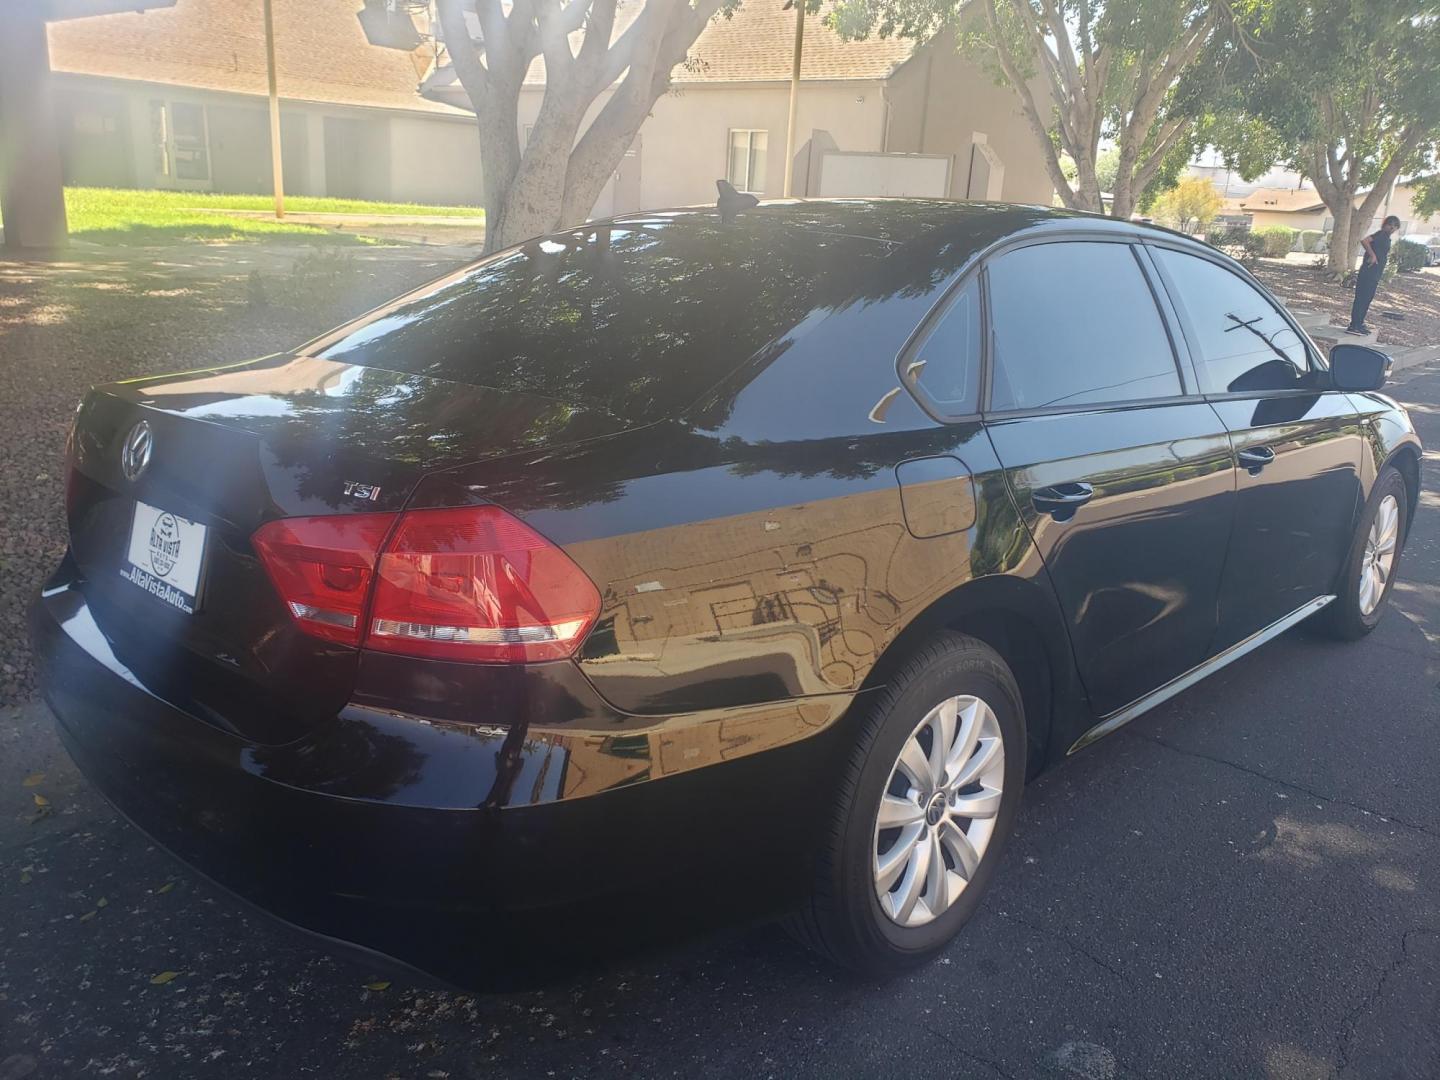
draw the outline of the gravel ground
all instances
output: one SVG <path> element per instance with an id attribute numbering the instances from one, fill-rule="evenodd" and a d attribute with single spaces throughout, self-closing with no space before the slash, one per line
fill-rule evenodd
<path id="1" fill-rule="evenodd" d="M 1378 332 L 1378 344 L 1394 346 L 1426 346 L 1440 344 L 1440 275 L 1426 272 L 1398 274 L 1382 283 L 1366 321 Z M 1322 269 L 1276 260 L 1261 260 L 1251 271 L 1285 303 L 1296 310 L 1328 313 L 1332 325 L 1347 325 L 1354 297 L 1353 289 L 1334 284 Z M 1404 316 L 1397 321 L 1391 315 Z"/>
<path id="2" fill-rule="evenodd" d="M 122 378 L 243 360 L 291 347 L 474 256 L 474 247 L 369 247 L 319 254 L 308 245 L 238 243 L 189 245 L 124 252 L 77 246 L 68 262 L 0 261 L 0 458 L 6 465 L 0 472 L 0 704 L 23 702 L 35 693 L 24 622 L 24 606 L 64 549 L 62 448 L 74 407 L 89 386 Z"/>

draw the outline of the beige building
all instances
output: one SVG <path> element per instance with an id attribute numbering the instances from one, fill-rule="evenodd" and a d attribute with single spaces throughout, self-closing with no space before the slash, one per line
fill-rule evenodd
<path id="1" fill-rule="evenodd" d="M 177 0 L 172 8 L 97 16 L 52 23 L 48 32 L 66 184 L 255 193 L 272 190 L 261 0 Z M 410 51 L 371 45 L 361 20 L 362 0 L 273 0 L 285 186 L 291 193 L 438 203 L 476 203 L 480 197 L 480 156 L 471 113 L 419 95 L 417 85 L 433 64 L 433 50 L 416 38 Z"/>
<path id="2" fill-rule="evenodd" d="M 177 0 L 171 8 L 54 22 L 48 31 L 66 184 L 266 194 L 271 186 L 262 0 Z M 433 203 L 477 203 L 482 194 L 480 149 L 467 99 L 436 44 L 423 37 L 424 16 L 387 15 L 383 0 L 274 0 L 285 188 L 290 193 Z M 796 195 L 922 195 L 1050 203 L 1054 192 L 1011 92 L 957 52 L 949 33 L 925 44 L 901 38 L 844 42 L 814 14 L 807 21 L 796 144 Z M 713 202 L 716 178 L 727 177 L 740 189 L 771 197 L 782 194 L 794 18 L 777 0 L 749 0 L 729 18 L 713 19 L 674 76 L 674 88 L 659 100 L 594 211 L 596 217 L 635 209 Z M 537 60 L 522 92 L 519 135 L 524 140 L 544 93 L 544 65 Z M 617 32 L 633 18 L 643 0 L 620 0 Z"/>
<path id="3" fill-rule="evenodd" d="M 845 41 L 823 23 L 831 3 L 807 19 L 795 140 L 794 195 L 921 195 L 1051 204 L 1054 192 L 1012 92 L 958 52 L 948 31 L 925 44 L 901 37 Z M 726 178 L 739 189 L 772 198 L 782 195 L 795 14 L 776 0 L 747 0 L 731 17 L 712 20 L 672 77 L 673 89 L 656 102 L 619 171 L 596 205 L 596 216 L 642 208 L 713 202 L 716 178 Z M 469 104 L 444 58 L 422 87 L 427 96 L 458 106 Z M 545 87 L 543 63 L 537 60 L 527 75 L 520 107 L 522 141 L 539 108 Z M 639 0 L 620 0 L 617 35 L 640 8 Z M 1038 83 L 1032 89 L 1042 101 L 1046 92 Z"/>
<path id="4" fill-rule="evenodd" d="M 1279 225 L 1298 230 L 1317 230 L 1328 233 L 1333 227 L 1333 218 L 1316 191 L 1310 187 L 1289 190 L 1259 188 L 1243 198 L 1227 201 L 1226 213 L 1239 213 L 1249 220 L 1251 228 L 1256 229 Z M 1382 204 L 1373 223 L 1357 223 L 1363 232 L 1393 214 L 1401 219 L 1400 235 L 1440 234 L 1440 214 L 1422 218 L 1416 209 L 1418 193 L 1413 181 L 1396 185 L 1390 195 Z M 1367 192 L 1357 197 L 1356 206 L 1362 201 Z"/>

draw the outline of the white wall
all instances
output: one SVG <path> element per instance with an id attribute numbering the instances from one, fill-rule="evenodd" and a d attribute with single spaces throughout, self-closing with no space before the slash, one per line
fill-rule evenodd
<path id="1" fill-rule="evenodd" d="M 371 122 L 378 137 L 388 137 L 388 160 L 376 159 L 382 175 L 373 178 L 376 192 L 396 201 L 444 204 L 479 204 L 483 197 L 479 142 L 473 120 L 467 116 L 449 117 L 281 100 L 281 110 L 288 150 L 292 148 L 291 132 L 304 131 L 304 154 L 296 160 L 286 159 L 291 194 L 326 194 L 324 120 L 328 115 Z M 210 181 L 183 181 L 156 171 L 151 132 L 150 102 L 158 100 L 188 103 L 226 110 L 233 120 L 237 109 L 264 119 L 267 105 L 263 97 L 60 74 L 60 84 L 77 94 L 94 93 L 119 97 L 127 117 L 134 187 L 208 191 L 217 186 L 213 144 Z M 263 137 L 268 140 L 268 126 L 262 128 Z M 259 152 L 269 158 L 263 146 Z"/>
<path id="2" fill-rule="evenodd" d="M 889 83 L 890 121 L 888 151 L 954 155 L 951 196 L 966 198 L 973 134 L 982 133 L 1005 167 L 1001 195 L 1004 201 L 1050 205 L 1055 198 L 1041 150 L 1024 117 L 1015 94 L 1008 86 L 999 84 L 974 58 L 957 50 L 952 31 L 946 29 L 897 71 Z M 1049 96 L 1043 81 L 1037 78 L 1030 87 L 1043 111 Z"/>
<path id="3" fill-rule="evenodd" d="M 788 84 L 743 87 L 711 85 L 685 88 L 660 98 L 643 129 L 642 200 L 650 207 L 714 202 L 716 196 L 715 181 L 727 175 L 729 136 L 731 129 L 756 129 L 768 131 L 767 174 L 763 197 L 781 197 L 784 189 L 784 157 L 789 96 Z M 815 128 L 829 132 L 841 151 L 880 151 L 884 122 L 884 104 L 879 83 L 824 84 L 807 82 L 801 86 L 794 148 L 800 153 Z"/>
<path id="4" fill-rule="evenodd" d="M 660 97 L 640 131 L 642 153 L 639 207 L 618 207 L 616 212 L 713 203 L 716 197 L 715 181 L 727 175 L 729 133 L 733 129 L 752 129 L 768 131 L 765 198 L 783 195 L 784 153 L 789 95 L 788 83 L 767 84 L 711 84 L 681 87 Z M 879 151 L 884 131 L 884 103 L 879 82 L 858 81 L 842 83 L 803 83 L 798 107 L 796 154 L 801 155 L 813 129 L 828 131 L 840 150 Z M 523 92 L 519 110 L 521 129 L 534 121 L 542 97 L 539 87 Z M 588 114 L 582 130 L 608 98 L 603 94 Z M 596 205 L 603 208 L 608 202 L 604 195 Z"/>
<path id="5" fill-rule="evenodd" d="M 927 198 L 946 198 L 949 192 L 952 158 L 944 155 L 913 155 L 834 151 L 821 154 L 817 194 L 825 197 L 896 196 Z"/>
<path id="6" fill-rule="evenodd" d="M 391 197 L 397 201 L 443 204 L 481 204 L 483 199 L 480 147 L 475 123 L 469 119 L 433 119 L 396 115 L 390 121 L 390 142 Z"/>

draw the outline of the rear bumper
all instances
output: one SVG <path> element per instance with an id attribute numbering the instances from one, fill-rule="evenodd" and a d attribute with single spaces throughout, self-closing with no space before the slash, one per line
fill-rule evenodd
<path id="1" fill-rule="evenodd" d="M 448 725 L 353 707 L 291 744 L 260 746 L 189 714 L 153 693 L 120 662 L 87 606 L 81 586 L 60 574 L 30 609 L 31 633 L 45 697 L 55 715 L 63 743 L 87 778 L 134 824 L 201 874 L 280 919 L 336 946 L 345 942 L 460 985 L 503 985 L 536 968 L 586 953 L 586 943 L 664 936 L 715 917 L 753 916 L 792 900 L 809 878 L 809 852 L 829 799 L 816 798 L 818 777 L 829 773 L 830 731 L 740 759 L 651 782 L 642 774 L 613 789 L 572 799 L 574 744 L 517 729 Z"/>

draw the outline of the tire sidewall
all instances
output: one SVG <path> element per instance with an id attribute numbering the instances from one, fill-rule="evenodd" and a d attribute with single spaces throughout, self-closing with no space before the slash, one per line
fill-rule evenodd
<path id="1" fill-rule="evenodd" d="M 841 892 L 857 944 L 869 955 L 890 955 L 898 969 L 937 951 L 959 931 L 981 902 L 997 866 L 1018 813 L 1024 782 L 1026 741 L 1018 688 L 1001 662 L 983 655 L 950 653 L 927 666 L 903 688 L 890 705 L 869 747 L 846 823 L 840 860 Z M 1005 754 L 1004 783 L 996 826 L 974 878 L 947 912 L 924 926 L 909 928 L 894 923 L 881 908 L 872 877 L 874 827 L 880 799 L 903 746 L 927 713 L 941 701 L 960 694 L 981 697 L 993 710 L 1000 726 Z"/>
<path id="2" fill-rule="evenodd" d="M 1409 506 L 1404 478 L 1392 467 L 1387 466 L 1380 474 L 1360 518 L 1340 586 L 1342 591 L 1337 602 L 1340 631 L 1348 636 L 1361 636 L 1373 630 L 1385 612 L 1399 569 L 1403 543 L 1408 527 Z M 1368 615 L 1361 613 L 1359 599 L 1360 575 L 1369 534 L 1380 505 L 1387 494 L 1396 497 L 1399 515 L 1395 555 L 1390 574 L 1379 602 Z"/>

